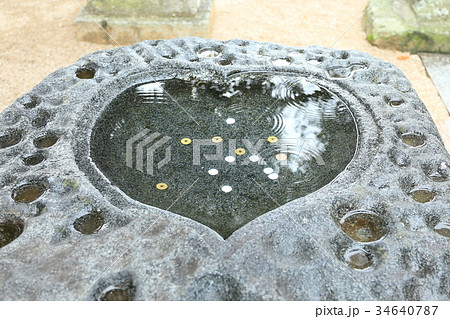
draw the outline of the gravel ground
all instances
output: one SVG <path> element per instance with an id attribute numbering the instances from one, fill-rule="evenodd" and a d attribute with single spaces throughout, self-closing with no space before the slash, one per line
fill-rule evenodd
<path id="1" fill-rule="evenodd" d="M 366 6 L 367 0 L 226 0 L 215 0 L 215 10 L 211 38 L 222 40 L 237 38 L 276 42 L 282 44 L 298 46 L 318 45 L 343 49 L 353 49 L 363 51 L 394 64 L 402 70 L 411 82 L 430 112 L 450 151 L 450 119 L 445 106 L 418 56 L 396 51 L 379 49 L 369 44 L 365 39 L 365 34 L 362 30 L 360 19 Z M 2 38 L 0 45 L 0 111 L 41 81 L 47 75 L 56 69 L 70 65 L 83 56 L 96 50 L 114 48 L 116 45 L 99 45 L 76 40 L 73 21 L 87 0 L 0 0 L 0 31 Z"/>

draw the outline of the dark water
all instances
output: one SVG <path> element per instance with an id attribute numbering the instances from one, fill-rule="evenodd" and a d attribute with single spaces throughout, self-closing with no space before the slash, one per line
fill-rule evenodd
<path id="1" fill-rule="evenodd" d="M 176 79 L 133 86 L 115 98 L 97 122 L 91 140 L 91 158 L 110 181 L 132 198 L 146 204 L 164 209 L 192 219 L 210 227 L 226 238 L 236 230 L 253 219 L 281 205 L 315 191 L 332 181 L 350 162 L 356 150 L 357 132 L 354 120 L 347 106 L 336 96 L 325 89 L 304 78 L 284 75 L 249 73 L 235 76 L 227 81 L 219 83 L 193 83 Z M 215 157 L 205 158 L 208 154 Z"/>

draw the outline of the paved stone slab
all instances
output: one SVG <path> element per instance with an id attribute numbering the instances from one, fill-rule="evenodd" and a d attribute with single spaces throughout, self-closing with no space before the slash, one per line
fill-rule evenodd
<path id="1" fill-rule="evenodd" d="M 450 52 L 450 0 L 370 0 L 364 18 L 363 26 L 367 34 L 367 38 L 371 43 L 384 48 L 394 48 L 399 50 L 415 52 L 419 51 L 434 52 Z"/>
<path id="2" fill-rule="evenodd" d="M 0 300 L 407 300 L 450 300 L 450 263 L 450 157 L 427 110 L 402 72 L 393 65 L 362 52 L 334 50 L 315 46 L 303 48 L 241 40 L 220 41 L 195 38 L 183 38 L 174 40 L 146 41 L 127 47 L 91 53 L 70 66 L 56 71 L 0 114 Z M 341 127 L 348 137 L 336 145 L 344 153 L 356 145 L 356 151 L 347 166 L 327 186 L 295 198 L 288 186 L 282 174 L 270 181 L 287 193 L 265 192 L 258 179 L 262 174 L 260 164 L 253 162 L 255 171 L 241 169 L 235 162 L 251 157 L 250 148 L 228 167 L 232 179 L 248 176 L 247 183 L 236 185 L 250 200 L 273 205 L 271 210 L 242 223 L 252 205 L 243 205 L 230 216 L 239 223 L 225 234 L 218 234 L 219 227 L 208 224 L 207 214 L 220 223 L 216 208 L 227 209 L 221 190 L 214 183 L 215 173 L 209 176 L 201 165 L 179 178 L 178 171 L 191 169 L 178 165 L 163 176 L 146 174 L 135 167 L 127 166 L 127 142 L 115 149 L 109 147 L 118 136 L 140 138 L 125 128 L 133 124 L 144 130 L 131 162 L 138 157 L 138 151 L 154 137 L 145 130 L 172 128 L 175 123 L 199 134 L 227 133 L 213 142 L 217 144 L 234 135 L 229 126 L 236 125 L 244 137 L 265 127 L 305 139 L 333 141 L 328 119 L 334 117 L 338 111 L 349 125 Z M 265 116 L 268 108 L 278 109 L 277 105 L 244 93 L 252 89 L 286 104 L 282 114 L 300 116 L 305 123 L 284 122 L 277 116 Z M 273 162 L 279 160 L 278 146 L 269 144 L 282 137 L 275 133 L 265 142 L 269 153 L 260 156 Z M 172 153 L 194 146 L 174 129 Z M 186 198 L 198 203 L 198 208 L 214 207 L 200 219 L 186 206 L 180 205 Z M 314 169 L 296 170 L 297 164 L 289 161 L 288 169 L 323 182 L 328 172 L 309 175 Z M 162 187 L 160 177 L 173 178 L 201 186 Z M 327 162 L 333 159 L 324 155 L 333 143 L 323 143 L 313 151 Z M 176 88 L 179 82 L 192 84 L 191 94 L 178 96 Z M 125 183 L 136 183 L 135 179 L 143 180 L 141 193 L 130 193 Z M 160 207 L 146 201 L 172 198 L 172 205 Z M 121 98 L 131 89 L 141 93 L 142 97 Z M 148 153 L 162 163 L 168 153 Z M 162 192 L 152 197 L 147 185 Z M 105 155 L 121 150 L 113 161 Z M 238 121 L 243 110 L 247 110 L 246 121 Z M 257 116 L 264 120 L 260 126 L 253 123 Z M 355 145 L 352 132 L 356 126 L 358 133 Z M 108 171 L 104 165 L 121 165 Z M 173 112 L 186 115 L 174 118 Z M 96 146 L 106 148 L 92 152 Z M 325 166 L 331 172 L 335 167 Z"/>
<path id="3" fill-rule="evenodd" d="M 427 71 L 436 87 L 438 90 L 441 97 L 446 105 L 450 114 L 450 55 L 435 54 L 431 54 L 421 53 L 420 56 L 425 66 Z"/>
<path id="4" fill-rule="evenodd" d="M 201 9 L 202 1 L 200 0 L 136 0 L 89 0 L 87 3 L 86 10 L 91 13 L 97 15 L 104 15 L 108 17 L 146 17 L 163 16 L 172 17 L 188 16 L 195 17 Z"/>
<path id="5" fill-rule="evenodd" d="M 79 40 L 97 43 L 110 43 L 115 44 L 114 40 L 121 44 L 130 44 L 144 40 L 155 39 L 167 39 L 186 36 L 208 37 L 210 31 L 213 6 L 213 0 L 172 0 L 168 1 L 154 0 L 88 0 L 87 5 L 74 21 L 77 28 L 77 36 Z M 102 28 L 106 30 L 112 37 L 108 36 Z"/>

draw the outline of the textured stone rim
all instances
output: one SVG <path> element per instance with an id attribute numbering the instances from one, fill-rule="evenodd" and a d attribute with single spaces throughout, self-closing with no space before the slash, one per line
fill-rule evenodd
<path id="1" fill-rule="evenodd" d="M 371 269 L 379 269 L 377 276 L 389 277 L 388 267 L 394 267 L 403 246 L 414 238 L 421 245 L 419 249 L 434 249 L 430 245 L 441 247 L 441 255 L 434 254 L 437 275 L 431 280 L 422 284 L 426 293 L 419 298 L 446 299 L 446 292 L 431 292 L 445 276 L 445 248 L 449 240 L 431 230 L 439 221 L 443 222 L 450 217 L 444 209 L 450 206 L 448 178 L 438 182 L 430 179 L 429 171 L 437 164 L 450 162 L 449 156 L 425 107 L 402 73 L 392 65 L 358 51 L 341 51 L 318 47 L 299 48 L 241 40 L 219 41 L 194 38 L 182 38 L 173 40 L 146 41 L 127 47 L 93 53 L 81 59 L 75 64 L 52 73 L 45 80 L 15 102 L 0 115 L 0 136 L 21 136 L 18 143 L 0 149 L 0 212 L 13 213 L 27 223 L 23 234 L 0 250 L 7 257 L 37 241 L 48 248 L 40 258 L 49 260 L 63 248 L 95 255 L 95 241 L 76 231 L 72 224 L 86 214 L 97 214 L 107 227 L 103 227 L 97 232 L 108 244 L 101 249 L 114 252 L 115 237 L 139 234 L 140 227 L 164 224 L 168 230 L 157 233 L 160 242 L 171 240 L 171 245 L 178 247 L 188 246 L 209 262 L 187 275 L 179 293 L 173 292 L 167 299 L 209 299 L 202 287 L 209 278 L 224 289 L 225 298 L 250 299 L 283 299 L 273 291 L 273 283 L 262 280 L 260 276 L 277 274 L 277 258 L 293 264 L 300 262 L 283 253 L 283 247 L 274 246 L 259 272 L 255 275 L 245 263 L 266 249 L 266 239 L 281 236 L 287 240 L 307 240 L 325 251 L 326 255 L 314 255 L 313 248 L 304 250 L 315 256 L 312 262 L 328 270 L 328 261 L 339 269 L 345 266 L 342 248 L 361 244 L 348 238 L 339 227 L 339 221 L 346 212 L 353 210 L 369 211 L 386 222 L 386 234 L 372 241 L 369 237 L 359 251 L 370 254 Z M 192 220 L 136 202 L 108 182 L 89 157 L 89 143 L 91 130 L 97 118 L 113 98 L 129 87 L 139 83 L 176 77 L 183 79 L 212 81 L 242 72 L 273 72 L 306 77 L 337 95 L 348 105 L 356 120 L 359 133 L 357 153 L 346 169 L 331 183 L 319 190 L 267 213 L 245 225 L 225 241 L 209 228 Z M 48 273 L 33 281 L 56 283 L 39 294 L 39 299 L 65 299 L 80 295 L 84 299 L 96 299 L 109 282 L 125 282 L 127 291 L 138 299 L 153 299 L 163 283 L 140 272 L 142 260 L 150 251 L 136 247 L 135 264 L 114 267 L 102 280 L 96 282 L 99 269 L 92 269 L 87 261 L 74 267 L 79 283 L 73 287 L 60 287 Z M 334 297 L 298 291 L 286 299 L 370 299 L 373 293 L 377 299 L 389 299 L 389 292 L 375 291 L 384 282 L 366 274 L 355 278 L 370 288 L 370 294 L 349 276 L 339 277 L 334 285 L 340 292 Z M 10 196 L 26 184 L 38 185 L 37 198 L 28 203 L 14 201 Z M 413 189 L 428 186 L 434 195 L 432 202 L 420 203 L 412 199 Z M 6 288 L 9 294 L 0 298 L 28 299 L 25 288 Z M 35 165 L 25 165 L 21 158 L 39 153 L 43 160 Z M 425 140 L 424 145 L 414 147 L 408 134 L 419 135 Z M 67 267 L 78 260 L 73 252 L 73 256 L 56 260 Z M 207 49 L 219 52 L 215 57 L 199 57 L 198 53 Z M 147 280 L 156 280 L 156 287 L 143 287 L 138 284 Z M 20 267 L 15 274 L 27 279 L 28 272 Z M 411 288 L 401 296 L 406 299 L 414 299 Z M 186 237 L 166 237 L 174 231 Z M 254 252 L 246 251 L 252 244 L 259 248 Z M 382 257 L 389 245 L 391 250 L 388 257 Z M 187 261 L 190 252 L 180 258 Z M 90 247 L 86 247 L 83 240 L 88 240 Z M 293 274 L 295 281 L 302 276 Z M 155 266 L 158 273 L 162 266 Z M 109 266 L 107 257 L 103 262 Z"/>

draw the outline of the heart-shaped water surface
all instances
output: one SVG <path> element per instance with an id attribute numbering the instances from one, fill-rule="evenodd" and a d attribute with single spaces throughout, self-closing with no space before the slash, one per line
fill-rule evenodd
<path id="1" fill-rule="evenodd" d="M 355 153 L 357 142 L 357 128 L 351 112 L 341 99 L 325 88 L 305 78 L 291 75 L 260 73 L 237 74 L 223 82 L 205 82 L 171 79 L 138 84 L 129 88 L 114 99 L 97 121 L 91 137 L 91 156 L 96 165 L 111 182 L 132 198 L 142 203 L 161 208 L 197 221 L 211 228 L 226 239 L 236 230 L 255 218 L 284 204 L 315 191 L 332 181 L 351 161 Z"/>

